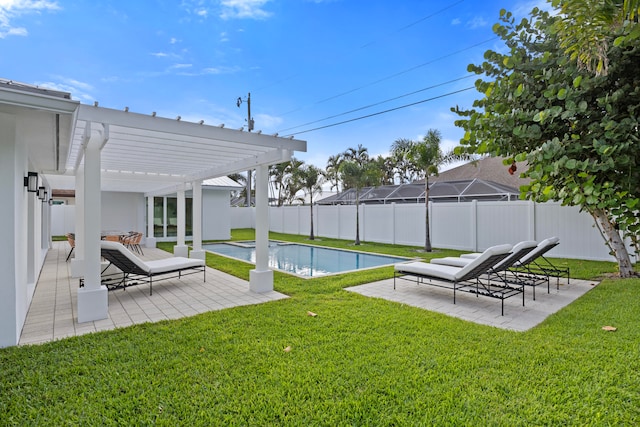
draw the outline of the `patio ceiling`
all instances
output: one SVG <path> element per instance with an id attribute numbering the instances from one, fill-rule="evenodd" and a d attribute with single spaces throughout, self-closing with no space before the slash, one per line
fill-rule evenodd
<path id="1" fill-rule="evenodd" d="M 260 165 L 270 165 L 290 160 L 295 151 L 306 151 L 306 141 L 269 135 L 210 125 L 148 115 L 90 105 L 84 105 L 72 100 L 69 93 L 53 91 L 0 79 L 0 112 L 18 116 L 18 125 L 28 150 L 32 170 L 44 175 L 52 189 L 68 190 L 75 189 L 75 174 L 84 163 L 83 145 L 91 128 L 103 128 L 107 138 L 101 152 L 101 187 L 103 191 L 141 192 L 150 195 L 169 194 L 189 183 L 253 169 Z"/>

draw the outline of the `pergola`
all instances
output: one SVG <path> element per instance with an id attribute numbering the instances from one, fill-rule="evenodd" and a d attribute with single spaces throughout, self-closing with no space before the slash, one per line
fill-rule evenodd
<path id="1" fill-rule="evenodd" d="M 185 242 L 185 191 L 191 190 L 193 194 L 193 249 L 190 256 L 205 258 L 202 249 L 202 181 L 256 168 L 256 268 L 251 271 L 250 287 L 253 292 L 273 290 L 273 273 L 268 267 L 268 166 L 291 160 L 295 151 L 306 151 L 306 141 L 226 128 L 222 124 L 217 126 L 159 117 L 155 113 L 143 114 L 105 108 L 96 105 L 84 105 L 70 99 L 71 94 L 4 82 L 6 91 L 3 101 L 9 100 L 18 113 L 23 114 L 25 126 L 33 126 L 27 146 L 31 166 L 44 176 L 50 190 L 71 184 L 76 191 L 76 259 L 72 267 L 73 274 L 84 278 L 84 286 L 78 290 L 78 318 L 80 322 L 107 318 L 107 290 L 101 284 L 100 269 L 101 191 L 136 192 L 145 194 L 149 216 L 153 218 L 153 197 L 177 193 L 178 213 L 178 233 L 175 254 L 186 256 L 188 252 Z M 155 244 L 150 220 L 148 238 L 150 244 Z"/>

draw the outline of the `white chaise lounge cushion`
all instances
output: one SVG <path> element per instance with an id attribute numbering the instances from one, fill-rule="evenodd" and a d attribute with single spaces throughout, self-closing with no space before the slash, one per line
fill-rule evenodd
<path id="1" fill-rule="evenodd" d="M 528 264 L 532 260 L 536 258 L 546 251 L 550 246 L 554 246 L 559 242 L 559 238 L 554 236 L 546 239 L 540 242 L 535 249 L 530 252 L 518 262 L 515 264 L 516 266 Z"/>
<path id="2" fill-rule="evenodd" d="M 521 251 L 537 247 L 537 242 L 533 241 L 522 241 L 513 246 L 510 254 L 494 267 L 495 271 L 500 271 L 504 268 L 508 268 L 515 263 L 521 258 L 523 259 L 528 256 L 528 252 L 524 257 L 521 255 Z M 436 258 L 431 260 L 430 263 L 450 266 L 463 267 L 467 265 L 478 257 L 462 257 L 466 254 L 460 257 L 452 257 Z"/>
<path id="3" fill-rule="evenodd" d="M 173 271 L 196 267 L 204 266 L 204 260 L 192 258 L 178 257 L 169 258 L 145 262 L 149 268 L 150 274 L 154 275 Z"/>
<path id="4" fill-rule="evenodd" d="M 513 246 L 509 244 L 504 244 L 491 247 L 484 251 L 481 255 L 465 266 L 459 267 L 421 262 L 399 263 L 394 266 L 395 271 L 402 273 L 412 273 L 437 278 L 441 278 L 450 281 L 457 281 L 463 278 L 469 272 L 484 262 L 489 258 L 495 255 L 500 255 L 509 253 Z"/>

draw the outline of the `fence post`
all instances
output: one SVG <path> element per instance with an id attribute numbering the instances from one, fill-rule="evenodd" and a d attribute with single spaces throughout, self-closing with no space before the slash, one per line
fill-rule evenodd
<path id="1" fill-rule="evenodd" d="M 477 233 L 478 227 L 477 204 L 477 198 L 472 200 L 471 216 L 470 221 L 471 219 L 471 224 L 472 234 L 471 232 L 472 240 L 472 251 L 476 252 L 479 251 L 477 241 L 478 243 L 478 237 Z"/>
<path id="2" fill-rule="evenodd" d="M 396 245 L 396 203 L 392 202 L 391 206 L 392 212 L 392 244 Z"/>
<path id="3" fill-rule="evenodd" d="M 365 218 L 366 204 L 361 204 L 362 208 L 362 214 L 360 223 L 362 232 L 361 240 L 364 241 L 366 241 L 366 227 Z"/>
<path id="4" fill-rule="evenodd" d="M 529 232 L 529 239 L 535 241 L 536 239 L 536 226 L 535 222 L 536 218 L 535 209 L 536 211 L 536 206 L 535 202 L 531 201 L 528 201 L 529 208 L 528 210 Z"/>

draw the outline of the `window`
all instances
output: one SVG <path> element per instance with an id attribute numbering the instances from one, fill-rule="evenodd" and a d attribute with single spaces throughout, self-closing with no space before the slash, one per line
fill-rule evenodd
<path id="1" fill-rule="evenodd" d="M 154 237 L 176 237 L 178 224 L 177 219 L 177 197 L 154 197 Z M 185 198 L 185 236 L 192 236 L 193 212 L 193 203 L 192 198 Z"/>

